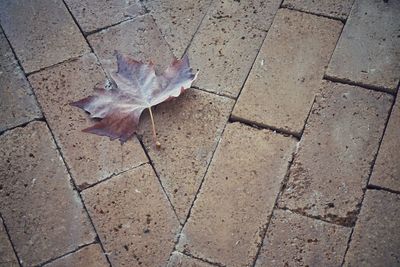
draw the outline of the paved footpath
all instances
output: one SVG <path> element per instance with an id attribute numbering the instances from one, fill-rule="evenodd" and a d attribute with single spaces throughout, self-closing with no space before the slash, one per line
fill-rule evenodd
<path id="1" fill-rule="evenodd" d="M 76 267 L 129 266 L 188 266 L 205 267 L 220 266 L 400 266 L 400 101 L 398 96 L 400 72 L 400 0 L 223 0 L 94 0 L 1 0 L 0 9 L 0 267 L 17 266 Z M 149 114 L 143 114 L 137 135 L 124 144 L 80 131 L 93 123 L 85 113 L 68 104 L 91 94 L 94 85 L 104 81 L 115 66 L 113 51 L 118 50 L 139 60 L 156 62 L 158 72 L 166 67 L 173 58 L 188 54 L 193 68 L 201 70 L 198 79 L 184 95 L 153 109 L 162 149 L 153 147 Z"/>

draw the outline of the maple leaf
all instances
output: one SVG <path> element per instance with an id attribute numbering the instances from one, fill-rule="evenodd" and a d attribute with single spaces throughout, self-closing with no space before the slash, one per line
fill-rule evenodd
<path id="1" fill-rule="evenodd" d="M 160 75 L 156 74 L 153 63 L 146 64 L 135 60 L 125 55 L 116 52 L 117 64 L 117 71 L 111 73 L 111 77 L 115 84 L 113 88 L 109 90 L 102 88 L 94 88 L 96 94 L 70 104 L 89 112 L 92 118 L 102 119 L 94 125 L 82 131 L 86 132 L 109 137 L 113 140 L 118 138 L 122 143 L 127 141 L 137 130 L 141 114 L 146 108 L 150 111 L 153 129 L 153 136 L 156 144 L 159 146 L 156 137 L 153 116 L 151 111 L 151 107 L 178 96 L 186 89 L 190 87 L 192 83 L 196 78 L 197 74 L 193 74 L 189 64 L 188 56 L 186 55 L 180 60 L 174 59 L 171 65 Z"/>

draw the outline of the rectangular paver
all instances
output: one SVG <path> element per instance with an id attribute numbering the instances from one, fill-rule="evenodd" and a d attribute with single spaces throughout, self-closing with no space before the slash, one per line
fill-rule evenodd
<path id="1" fill-rule="evenodd" d="M 344 227 L 309 218 L 287 211 L 279 210 L 275 210 L 272 218 L 260 253 L 256 263 L 256 267 L 269 266 L 340 266 L 344 257 L 351 231 L 351 228 Z"/>
<path id="2" fill-rule="evenodd" d="M 186 224 L 182 232 L 178 247 L 179 251 L 183 251 L 203 259 L 229 266 L 248 266 L 253 260 L 256 255 L 258 246 L 261 242 L 261 235 L 273 208 L 295 146 L 295 140 L 266 130 L 259 130 L 237 123 L 227 125 L 224 134 L 211 163 L 203 185 Z"/>
<path id="3" fill-rule="evenodd" d="M 99 184 L 83 191 L 83 196 L 89 212 L 97 230 L 101 241 L 113 266 L 165 266 L 174 245 L 179 225 L 178 221 L 150 165 L 146 164 L 133 170 L 125 172 Z"/>
<path id="4" fill-rule="evenodd" d="M 169 261 L 167 267 L 210 267 L 214 266 L 207 263 L 200 260 L 195 259 L 185 255 L 179 252 L 175 251 L 174 251 L 171 256 Z"/>
<path id="5" fill-rule="evenodd" d="M 396 102 L 392 110 L 382 143 L 379 150 L 378 156 L 375 163 L 371 178 L 369 183 L 373 185 L 379 186 L 385 188 L 391 189 L 400 192 L 400 166 L 399 162 L 400 154 L 400 144 L 399 140 L 400 136 L 400 101 L 398 96 Z"/>
<path id="6" fill-rule="evenodd" d="M 344 266 L 399 266 L 400 262 L 400 216 L 400 196 L 389 192 L 373 190 L 367 190 L 359 218 L 356 224 L 348 252 L 346 257 Z"/>
<path id="7" fill-rule="evenodd" d="M 21 70 L 4 34 L 0 28 L 0 107 L 0 132 L 5 130 L 28 122 L 36 118 L 40 118 L 41 114 L 31 89 L 22 70 Z"/>
<path id="8" fill-rule="evenodd" d="M 94 93 L 93 88 L 97 83 L 104 83 L 106 78 L 93 54 L 88 54 L 74 61 L 67 62 L 31 75 L 29 79 L 36 94 L 45 116 L 52 130 L 64 156 L 73 177 L 78 187 L 84 188 L 113 174 L 124 171 L 144 163 L 147 159 L 141 146 L 136 137 L 123 144 L 116 140 L 112 141 L 108 138 L 82 132 L 82 130 L 94 124 L 93 120 L 89 119 L 88 114 L 77 108 L 70 106 L 71 102 L 77 101 Z"/>
<path id="9" fill-rule="evenodd" d="M 196 1 L 178 0 L 147 0 L 142 2 L 150 12 L 176 57 L 180 58 L 184 53 L 204 16 L 210 6 L 211 0 L 200 0 Z"/>
<path id="10" fill-rule="evenodd" d="M 223 129 L 228 120 L 229 115 L 234 103 L 234 101 L 225 97 L 221 97 L 194 89 L 190 89 L 178 98 L 161 105 L 153 110 L 159 140 L 161 143 L 161 149 L 157 149 L 154 145 L 152 134 L 151 121 L 146 110 L 140 126 L 143 137 L 143 142 L 167 193 L 182 223 L 184 222 L 205 173 Z"/>
<path id="11" fill-rule="evenodd" d="M 298 151 L 290 170 L 290 174 L 287 186 L 280 200 L 279 205 L 309 215 L 317 217 L 336 223 L 351 226 L 354 222 L 362 200 L 363 190 L 366 186 L 372 162 L 375 157 L 392 101 L 392 97 L 385 93 L 367 90 L 362 88 L 348 85 L 325 82 L 322 91 L 322 95 L 318 97 L 313 107 L 300 143 Z"/>
<path id="12" fill-rule="evenodd" d="M 109 28 L 89 36 L 88 40 L 107 72 L 112 71 L 116 69 L 116 60 L 113 52 L 117 51 L 129 55 L 135 59 L 145 62 L 152 61 L 156 66 L 156 71 L 163 71 L 172 62 L 173 56 L 168 45 L 151 16 L 146 15 Z"/>
<path id="13" fill-rule="evenodd" d="M 230 0 L 226 1 L 214 1 L 189 47 L 188 52 L 190 58 L 195 69 L 201 69 L 198 78 L 194 85 L 202 89 L 233 97 L 237 97 L 240 91 L 268 30 L 281 1 L 279 0 L 255 1 L 239 1 Z"/>
<path id="14" fill-rule="evenodd" d="M 3 267 L 15 267 L 19 266 L 18 261 L 14 252 L 8 236 L 5 228 L 3 222 L 3 221 L 0 217 L 0 266 Z"/>
<path id="15" fill-rule="evenodd" d="M 72 14 L 81 28 L 86 34 L 108 26 L 110 26 L 125 20 L 144 14 L 146 12 L 138 0 L 74 0 L 65 0 L 66 3 Z"/>
<path id="16" fill-rule="evenodd" d="M 63 2 L 54 0 L 44 1 L 2 0 L 0 3 L 0 21 L 5 33 L 11 44 L 25 72 L 29 73 L 40 69 L 63 61 L 81 55 L 89 50 L 87 43 L 69 13 Z"/>
<path id="17" fill-rule="evenodd" d="M 357 0 L 356 0 L 340 38 L 326 73 L 331 79 L 346 81 L 394 92 L 399 82 L 400 74 L 400 21 L 399 17 L 400 11 L 400 1 Z"/>
<path id="18" fill-rule="evenodd" d="M 82 248 L 75 252 L 67 255 L 52 262 L 48 264 L 44 265 L 44 267 L 108 267 L 109 265 L 105 256 L 99 244 L 92 244 Z"/>
<path id="19" fill-rule="evenodd" d="M 342 22 L 286 9 L 279 9 L 273 23 L 236 105 L 233 112 L 233 118 L 277 129 L 300 136 L 316 93 L 320 86 L 324 73 L 340 33 Z"/>
<path id="20" fill-rule="evenodd" d="M 285 0 L 282 5 L 284 7 L 291 8 L 302 11 L 309 12 L 315 14 L 326 16 L 343 20 L 345 20 L 349 14 L 354 0 L 317 0 L 319 1 L 311 0 Z"/>
<path id="21" fill-rule="evenodd" d="M 34 266 L 53 258 L 61 256 L 83 245 L 94 241 L 95 234 L 77 193 L 71 186 L 70 178 L 58 152 L 49 130 L 44 122 L 33 122 L 24 127 L 9 131 L 0 137 L 1 148 L 0 153 L 0 203 L 0 210 L 19 258 L 24 266 Z"/>

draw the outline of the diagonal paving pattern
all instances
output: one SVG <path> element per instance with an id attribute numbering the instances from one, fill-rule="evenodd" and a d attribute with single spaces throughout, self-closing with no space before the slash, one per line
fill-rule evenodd
<path id="1" fill-rule="evenodd" d="M 0 266 L 198 266 L 398 266 L 400 257 L 399 165 L 397 161 L 400 115 L 397 94 L 400 78 L 400 47 L 399 0 L 365 0 L 240 0 L 163 1 L 157 0 L 76 0 L 52 1 L 5 0 L 0 2 L 0 177 Z M 114 53 L 115 49 L 143 61 L 154 61 L 161 72 L 175 57 L 188 53 L 193 68 L 200 70 L 199 78 L 185 94 L 154 109 L 161 149 L 153 147 L 148 113 L 143 114 L 138 135 L 124 145 L 104 137 L 81 133 L 82 129 L 94 123 L 81 111 L 68 104 L 89 95 L 95 85 L 104 83 L 115 66 Z"/>

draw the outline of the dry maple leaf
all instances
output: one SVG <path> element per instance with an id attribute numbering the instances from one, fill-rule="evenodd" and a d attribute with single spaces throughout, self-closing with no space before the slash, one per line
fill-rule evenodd
<path id="1" fill-rule="evenodd" d="M 186 89 L 190 87 L 197 75 L 192 73 L 187 55 L 180 60 L 175 59 L 162 75 L 156 75 L 153 63 L 148 64 L 140 62 L 120 53 L 116 53 L 117 63 L 117 71 L 112 73 L 111 76 L 116 86 L 109 90 L 102 88 L 95 88 L 96 95 L 90 96 L 76 102 L 71 103 L 71 105 L 81 108 L 90 113 L 91 117 L 101 119 L 98 123 L 82 131 L 109 137 L 113 140 L 118 138 L 121 142 L 125 142 L 136 132 L 141 114 L 146 108 L 150 111 L 153 129 L 153 135 L 155 143 L 159 146 L 156 137 L 153 116 L 151 111 L 151 107 L 178 96 Z"/>

